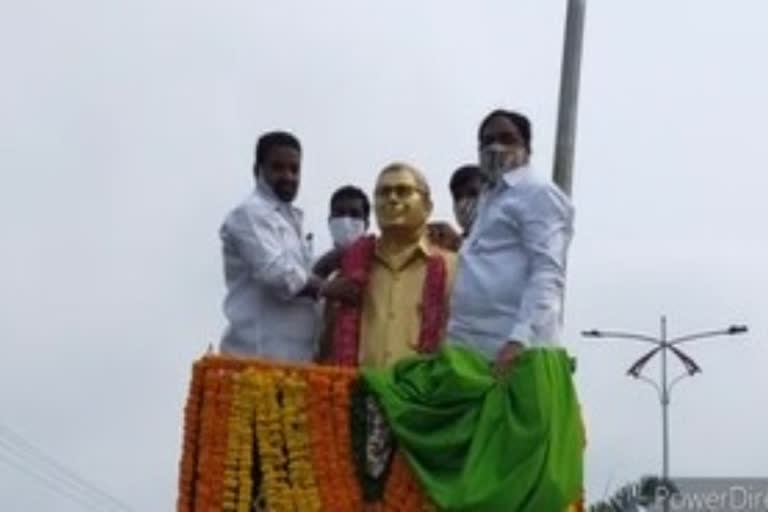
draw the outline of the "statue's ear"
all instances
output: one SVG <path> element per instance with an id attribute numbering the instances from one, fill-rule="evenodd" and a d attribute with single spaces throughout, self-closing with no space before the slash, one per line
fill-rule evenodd
<path id="1" fill-rule="evenodd" d="M 423 197 L 424 207 L 428 215 L 432 214 L 433 208 L 434 206 L 432 201 L 431 196 L 425 194 Z"/>

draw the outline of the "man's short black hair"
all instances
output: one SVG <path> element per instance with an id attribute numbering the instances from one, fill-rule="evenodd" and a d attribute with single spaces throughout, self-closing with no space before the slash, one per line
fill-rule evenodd
<path id="1" fill-rule="evenodd" d="M 290 133 L 285 131 L 271 131 L 260 136 L 257 142 L 255 152 L 255 165 L 258 166 L 264 163 L 269 152 L 274 148 L 280 146 L 285 146 L 290 147 L 301 153 L 301 146 L 297 137 Z"/>
<path id="2" fill-rule="evenodd" d="M 478 165 L 470 164 L 459 167 L 452 175 L 449 184 L 451 194 L 454 200 L 456 200 L 460 189 L 467 184 L 476 179 L 485 179 L 483 174 Z"/>
<path id="3" fill-rule="evenodd" d="M 346 199 L 355 200 L 360 200 L 362 204 L 364 216 L 366 220 L 369 219 L 371 207 L 369 199 L 363 190 L 357 187 L 350 185 L 346 185 L 336 190 L 332 195 L 329 204 L 329 209 L 332 210 L 335 202 Z"/>
<path id="4" fill-rule="evenodd" d="M 530 120 L 524 115 L 518 112 L 501 109 L 497 109 L 489 113 L 482 121 L 477 132 L 478 141 L 481 141 L 483 132 L 488 123 L 494 118 L 499 117 L 507 119 L 517 127 L 524 141 L 527 152 L 531 154 L 531 148 L 532 130 Z"/>

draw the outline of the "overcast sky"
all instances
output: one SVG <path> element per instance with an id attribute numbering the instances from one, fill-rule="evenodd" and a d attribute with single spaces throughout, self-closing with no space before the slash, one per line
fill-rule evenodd
<path id="1" fill-rule="evenodd" d="M 223 289 L 217 229 L 226 211 L 250 191 L 253 142 L 262 131 L 278 128 L 294 130 L 305 145 L 304 176 L 299 199 L 320 249 L 327 247 L 327 199 L 334 188 L 351 182 L 370 190 L 377 171 L 391 160 L 410 161 L 426 173 L 436 194 L 436 217 L 451 219 L 447 181 L 454 167 L 474 160 L 476 125 L 489 109 L 500 106 L 523 110 L 534 120 L 534 162 L 542 173 L 550 173 L 556 115 L 564 0 L 327 2 L 189 1 L 5 0 L 0 3 L 0 202 L 4 213 L 0 218 L 0 422 L 83 476 L 141 511 L 168 511 L 174 507 L 184 398 L 191 364 L 225 327 L 220 310 Z M 588 5 L 574 190 L 578 227 L 570 259 L 565 343 L 579 358 L 578 382 L 588 427 L 586 483 L 590 502 L 627 480 L 661 469 L 660 415 L 653 389 L 622 374 L 646 346 L 581 340 L 577 332 L 594 326 L 657 333 L 659 314 L 667 313 L 671 335 L 743 322 L 750 324 L 750 335 L 689 347 L 705 372 L 675 388 L 671 408 L 671 465 L 674 475 L 766 476 L 768 417 L 765 394 L 768 272 L 765 121 L 768 117 L 764 1 L 591 0 Z M 7 463 L 10 454 L 0 446 L 0 509 L 7 512 L 83 510 Z"/>

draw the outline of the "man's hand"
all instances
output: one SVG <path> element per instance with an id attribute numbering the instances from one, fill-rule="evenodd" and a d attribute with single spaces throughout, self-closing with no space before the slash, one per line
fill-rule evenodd
<path id="1" fill-rule="evenodd" d="M 462 237 L 449 223 L 442 221 L 430 222 L 427 227 L 429 240 L 432 244 L 447 250 L 455 252 L 459 250 L 461 243 Z"/>
<path id="2" fill-rule="evenodd" d="M 330 250 L 318 259 L 313 268 L 313 272 L 317 275 L 323 278 L 326 278 L 341 267 L 341 261 L 343 250 L 338 248 L 335 248 Z"/>
<path id="3" fill-rule="evenodd" d="M 524 349 L 524 345 L 516 340 L 511 340 L 501 349 L 497 355 L 497 358 L 494 364 L 494 373 L 499 376 L 508 373 Z"/>
<path id="4" fill-rule="evenodd" d="M 361 288 L 357 283 L 347 277 L 339 276 L 325 283 L 320 290 L 320 295 L 330 300 L 340 301 L 350 305 L 359 305 L 361 298 Z"/>

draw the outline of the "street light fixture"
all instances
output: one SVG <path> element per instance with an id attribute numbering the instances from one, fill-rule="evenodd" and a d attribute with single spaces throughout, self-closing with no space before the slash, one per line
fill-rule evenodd
<path id="1" fill-rule="evenodd" d="M 663 461 L 662 472 L 663 483 L 668 484 L 669 474 L 669 442 L 668 409 L 671 389 L 682 379 L 702 372 L 701 367 L 687 354 L 678 348 L 677 345 L 700 339 L 744 334 L 748 332 L 747 325 L 732 325 L 724 329 L 699 332 L 671 339 L 667 338 L 667 330 L 666 317 L 662 315 L 660 323 L 660 334 L 658 338 L 643 334 L 614 331 L 604 331 L 596 329 L 582 331 L 582 336 L 588 338 L 613 339 L 627 339 L 651 344 L 655 347 L 636 360 L 627 371 L 628 375 L 643 381 L 653 386 L 658 393 L 662 410 Z M 667 351 L 671 351 L 681 362 L 686 371 L 668 383 L 667 366 Z M 660 383 L 643 375 L 642 370 L 657 353 L 661 353 L 661 368 Z M 665 499 L 665 511 L 669 507 Z"/>

